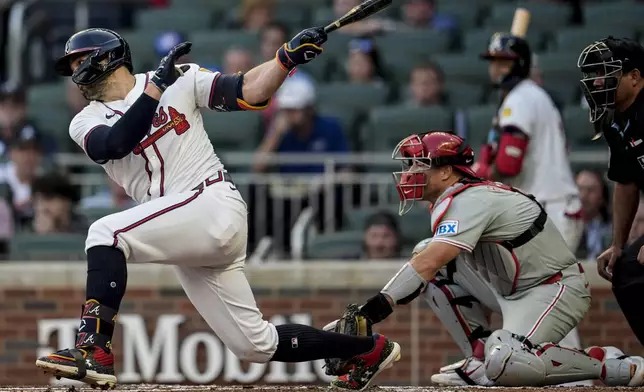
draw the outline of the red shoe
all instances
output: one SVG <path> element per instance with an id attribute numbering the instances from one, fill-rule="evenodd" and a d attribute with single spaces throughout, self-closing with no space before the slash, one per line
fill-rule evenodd
<path id="1" fill-rule="evenodd" d="M 93 387 L 100 387 L 104 389 L 113 388 L 117 381 L 114 371 L 114 354 L 99 347 L 90 347 L 76 348 L 61 350 L 44 357 L 39 358 L 36 362 L 36 366 L 44 370 L 45 374 L 51 374 L 55 376 L 59 379 L 63 377 L 84 382 Z"/>
<path id="2" fill-rule="evenodd" d="M 398 361 L 401 357 L 399 344 L 390 340 L 383 336 L 378 334 L 373 334 L 376 341 L 374 348 L 369 352 L 355 357 L 349 361 L 352 367 L 348 374 L 338 377 L 330 383 L 332 387 L 356 391 L 361 391 L 367 388 L 371 382 L 380 372 L 393 366 L 394 362 Z"/>

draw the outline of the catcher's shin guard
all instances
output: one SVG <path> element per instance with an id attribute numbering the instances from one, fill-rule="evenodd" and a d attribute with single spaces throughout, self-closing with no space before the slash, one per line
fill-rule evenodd
<path id="1" fill-rule="evenodd" d="M 637 376 L 637 360 L 633 365 L 625 359 L 607 359 L 602 361 L 578 350 L 563 348 L 554 344 L 546 344 L 539 346 L 534 346 L 526 339 L 505 330 L 496 330 L 489 338 L 486 344 L 486 375 L 498 386 L 518 387 L 523 386 L 545 386 L 591 379 L 609 380 L 614 385 L 630 385 L 632 380 Z"/>
<path id="2" fill-rule="evenodd" d="M 114 356 L 111 350 L 111 341 L 116 315 L 115 311 L 90 299 L 83 307 L 81 323 L 74 348 L 60 350 L 38 359 L 35 364 L 46 373 L 53 375 L 60 379 L 62 377 L 82 381 L 94 387 L 113 388 L 117 381 L 114 372 Z"/>
<path id="3" fill-rule="evenodd" d="M 456 283 L 449 279 L 438 276 L 428 284 L 425 298 L 429 305 L 448 331 L 466 357 L 484 358 L 484 353 L 485 340 L 490 334 L 483 307 L 477 298 L 471 295 Z"/>

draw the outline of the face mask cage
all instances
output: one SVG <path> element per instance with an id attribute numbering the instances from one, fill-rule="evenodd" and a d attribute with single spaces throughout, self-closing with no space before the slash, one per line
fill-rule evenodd
<path id="1" fill-rule="evenodd" d="M 422 200 L 425 187 L 427 184 L 427 178 L 425 171 L 432 167 L 432 160 L 425 151 L 420 135 L 412 135 L 399 143 L 393 151 L 392 158 L 401 162 L 401 171 L 392 173 L 400 199 L 399 210 L 399 214 L 402 216 L 411 210 L 417 200 Z"/>
<path id="2" fill-rule="evenodd" d="M 90 85 L 99 81 L 106 77 L 115 69 L 122 64 L 125 60 L 117 60 L 121 55 L 121 53 L 116 53 L 113 49 L 118 48 L 121 44 L 121 40 L 115 39 L 105 44 L 101 47 L 89 53 L 87 57 L 77 68 L 72 75 L 72 81 L 79 85 Z"/>
<path id="3" fill-rule="evenodd" d="M 591 123 L 598 121 L 606 113 L 608 109 L 613 109 L 616 103 L 616 93 L 619 83 L 623 67 L 622 61 L 613 59 L 612 53 L 605 43 L 601 42 L 596 42 L 582 51 L 577 64 L 583 74 L 580 83 L 584 96 L 590 108 L 589 118 Z"/>

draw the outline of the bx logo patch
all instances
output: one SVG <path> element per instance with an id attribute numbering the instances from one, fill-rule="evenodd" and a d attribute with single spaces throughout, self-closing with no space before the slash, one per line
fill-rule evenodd
<path id="1" fill-rule="evenodd" d="M 445 221 L 444 221 L 438 226 L 436 231 L 436 235 L 453 235 L 458 233 L 458 221 L 456 220 L 447 220 Z"/>

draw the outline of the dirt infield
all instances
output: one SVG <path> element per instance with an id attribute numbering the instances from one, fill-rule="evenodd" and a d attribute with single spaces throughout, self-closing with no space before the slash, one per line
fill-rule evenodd
<path id="1" fill-rule="evenodd" d="M 154 385 L 149 384 L 142 384 L 138 385 L 119 385 L 113 391 L 171 392 L 328 392 L 336 390 L 323 386 L 243 386 L 235 387 L 213 386 Z M 520 388 L 485 387 L 381 387 L 369 387 L 368 392 L 479 392 L 483 389 L 490 389 L 496 392 L 514 392 L 521 391 L 526 392 L 547 390 L 565 392 L 571 391 L 580 392 L 588 391 L 597 392 L 613 392 L 618 390 L 631 391 L 644 391 L 644 388 L 587 387 L 580 387 Z M 25 387 L 0 388 L 0 392 L 78 392 L 101 391 L 89 388 L 67 387 Z"/>

